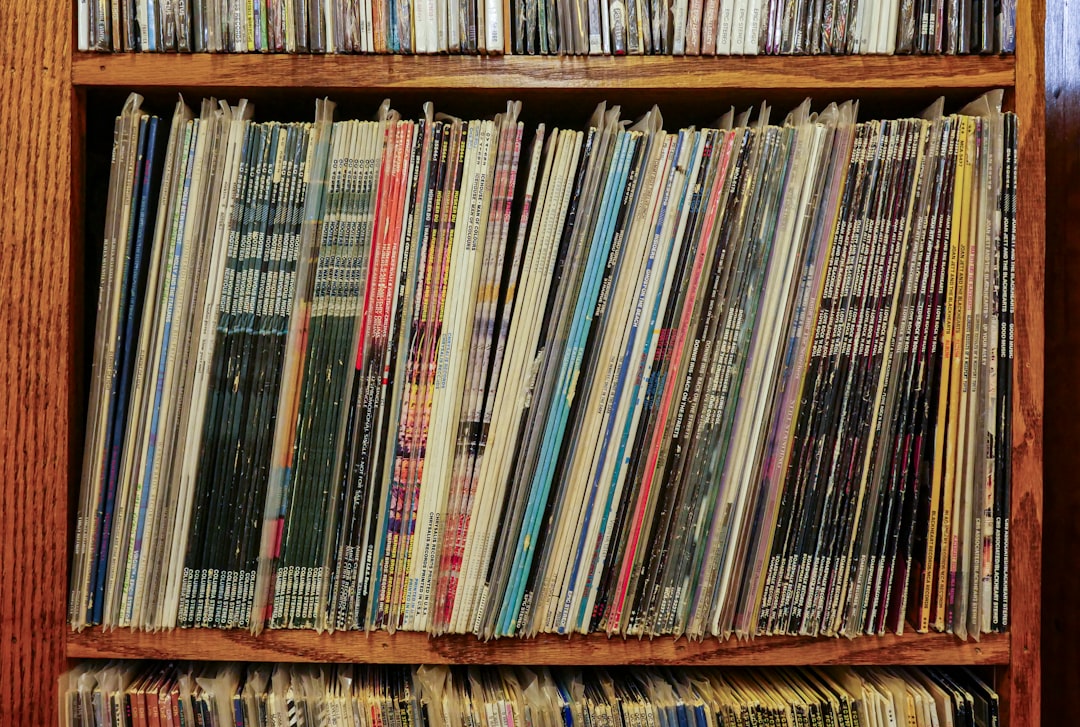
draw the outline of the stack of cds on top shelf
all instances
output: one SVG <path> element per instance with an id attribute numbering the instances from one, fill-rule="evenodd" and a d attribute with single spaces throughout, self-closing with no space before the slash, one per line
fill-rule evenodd
<path id="1" fill-rule="evenodd" d="M 109 51 L 311 53 L 427 53 L 615 55 L 900 54 L 1012 53 L 1015 48 L 1015 0 L 713 0 L 506 0 L 452 0 L 77 0 L 79 49 Z M 504 42 L 504 17 L 510 17 L 510 43 Z"/>
<path id="2" fill-rule="evenodd" d="M 999 724 L 1001 707 L 998 695 L 978 675 L 963 669 L 818 668 L 728 669 L 704 668 L 638 669 L 456 668 L 441 666 L 397 667 L 276 664 L 191 664 L 120 662 L 87 662 L 60 677 L 61 727 L 138 727 L 149 724 L 215 727 L 257 727 L 276 725 L 331 727 L 398 725 L 405 727 L 460 727 L 464 725 L 558 727 L 564 725 L 735 727 L 742 725 L 849 727 L 904 725 L 911 727 L 986 727 Z"/>
<path id="3" fill-rule="evenodd" d="M 984 0 L 512 0 L 514 54 L 578 54 L 601 55 L 651 54 L 683 56 L 863 54 L 943 54 L 1010 53 L 1015 50 L 1015 2 L 1007 0 L 999 4 Z"/>
<path id="4" fill-rule="evenodd" d="M 502 0 L 77 0 L 79 50 L 109 51 L 247 53 L 378 53 L 427 54 L 431 53 L 500 54 L 504 52 Z"/>
<path id="5" fill-rule="evenodd" d="M 917 119 L 858 121 L 855 102 L 811 112 L 808 101 L 774 124 L 771 109 L 726 113 L 710 127 L 666 132 L 657 108 L 632 124 L 602 103 L 584 129 L 538 127 L 527 134 L 516 102 L 492 119 L 463 120 L 426 111 L 419 120 L 404 119 L 385 102 L 371 121 L 333 120 L 333 104 L 318 102 L 314 123 L 253 122 L 251 104 L 204 101 L 198 115 L 179 102 L 171 124 L 143 111 L 134 94 L 116 121 L 70 604 L 72 626 L 377 629 L 504 636 L 599 631 L 611 634 L 712 636 L 881 634 L 910 627 L 973 636 L 1007 629 L 1017 127 L 996 91 L 947 116 L 938 102 Z"/>

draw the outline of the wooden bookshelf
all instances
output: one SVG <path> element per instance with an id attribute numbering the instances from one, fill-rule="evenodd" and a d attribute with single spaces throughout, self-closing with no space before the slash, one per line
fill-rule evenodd
<path id="1" fill-rule="evenodd" d="M 0 27 L 11 41 L 0 47 L 0 126 L 7 134 L 0 159 L 7 208 L 0 220 L 0 322 L 0 368 L 6 396 L 0 398 L 0 671 L 0 725 L 56 724 L 57 678 L 75 659 L 102 657 L 433 663 L 810 665 L 815 664 L 963 664 L 992 666 L 1008 727 L 1038 725 L 1040 710 L 1039 630 L 1041 561 L 1045 226 L 1043 46 L 1044 0 L 1019 0 L 1016 57 L 491 58 L 449 57 L 92 54 L 74 52 L 72 0 L 43 0 L 0 7 Z M 84 190 L 103 181 L 86 175 L 88 121 L 117 113 L 113 98 L 131 89 L 166 98 L 184 93 L 246 95 L 273 105 L 325 96 L 350 98 L 388 92 L 408 98 L 543 98 L 551 114 L 609 95 L 649 103 L 694 105 L 716 100 L 869 99 L 878 107 L 908 114 L 942 94 L 957 102 L 989 88 L 1003 88 L 1021 123 L 1013 452 L 1011 633 L 964 643 L 944 633 L 851 639 L 760 638 L 751 641 L 623 640 L 600 636 L 479 642 L 470 637 L 430 638 L 423 634 L 268 632 L 256 637 L 243 632 L 180 630 L 164 633 L 89 630 L 73 634 L 65 623 L 67 569 L 82 453 L 87 347 L 95 313 L 88 302 L 83 208 Z"/>
<path id="2" fill-rule="evenodd" d="M 188 55 L 77 53 L 72 62 L 72 83 L 78 87 L 152 88 L 203 87 L 234 89 L 293 89 L 323 93 L 348 92 L 363 89 L 391 89 L 442 92 L 449 90 L 497 91 L 506 94 L 536 89 L 605 92 L 613 90 L 658 91 L 675 90 L 757 90 L 854 92 L 877 89 L 914 90 L 929 98 L 936 91 L 1013 87 L 1015 80 L 1014 56 L 866 56 L 689 58 L 685 57 L 512 57 L 395 56 L 227 55 L 193 54 Z"/>
<path id="3" fill-rule="evenodd" d="M 426 633 L 346 632 L 319 634 L 308 631 L 268 631 L 256 637 L 247 632 L 199 629 L 152 633 L 124 630 L 106 632 L 95 629 L 67 636 L 68 657 L 315 662 L 565 665 L 618 665 L 622 664 L 743 666 L 848 664 L 867 665 L 908 664 L 1007 665 L 1011 656 L 1008 634 L 987 635 L 979 642 L 963 642 L 948 634 L 913 634 L 841 639 L 786 637 L 765 637 L 746 641 L 709 639 L 700 642 L 661 636 L 651 640 L 609 638 L 601 634 L 568 636 L 544 635 L 530 639 L 504 639 L 482 642 L 471 636 L 429 637 Z"/>

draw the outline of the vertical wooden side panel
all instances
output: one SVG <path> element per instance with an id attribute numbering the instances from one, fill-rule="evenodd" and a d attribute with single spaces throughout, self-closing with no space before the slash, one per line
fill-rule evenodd
<path id="1" fill-rule="evenodd" d="M 70 258 L 72 107 L 70 68 L 72 4 L 67 0 L 0 3 L 0 117 L 0 188 L 4 210 L 0 218 L 0 429 L 0 725 L 56 725 L 57 677 L 64 668 L 69 452 L 69 390 L 72 312 Z"/>
<path id="2" fill-rule="evenodd" d="M 1020 122 L 1017 216 L 1018 222 L 1014 350 L 1013 459 L 1010 572 L 1011 576 L 1011 660 L 1001 683 L 1010 727 L 1027 727 L 1040 724 L 1040 642 L 1042 527 L 1044 363 L 1045 213 L 1044 36 L 1045 0 L 1020 0 L 1017 12 L 1016 71 L 1016 108 Z"/>
<path id="3" fill-rule="evenodd" d="M 1080 465 L 1080 388 L 1073 383 L 1080 367 L 1080 228 L 1076 224 L 1076 213 L 1080 206 L 1080 105 L 1080 4 L 1066 0 L 1048 0 L 1046 10 L 1049 19 L 1045 47 L 1047 209 L 1046 348 L 1046 380 L 1051 382 L 1051 396 L 1046 400 L 1045 497 L 1043 588 L 1044 595 L 1042 660 L 1045 670 L 1042 709 L 1045 724 L 1051 724 L 1072 710 L 1080 683 L 1080 664 L 1075 657 L 1075 646 L 1080 635 L 1080 611 L 1076 607 L 1080 594 L 1080 580 L 1070 575 L 1075 569 L 1077 544 L 1080 540 L 1080 490 L 1075 484 Z"/>

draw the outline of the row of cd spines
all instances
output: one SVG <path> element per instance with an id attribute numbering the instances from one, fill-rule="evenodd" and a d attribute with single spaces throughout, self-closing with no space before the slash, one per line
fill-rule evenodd
<path id="1" fill-rule="evenodd" d="M 510 7 L 511 44 L 504 43 L 503 0 L 183 0 L 76 0 L 78 48 L 82 50 L 165 52 L 402 53 L 525 54 L 615 55 L 904 54 L 1012 53 L 1015 47 L 1015 0 L 820 0 L 513 0 Z"/>

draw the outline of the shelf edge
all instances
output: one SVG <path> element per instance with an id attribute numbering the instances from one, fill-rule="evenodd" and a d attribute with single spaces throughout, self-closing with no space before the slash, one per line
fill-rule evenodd
<path id="1" fill-rule="evenodd" d="M 746 666 L 847 664 L 858 665 L 1002 665 L 1010 662 L 1010 638 L 1008 634 L 986 635 L 981 642 L 962 641 L 949 634 L 909 634 L 902 636 L 865 637 L 853 640 L 768 637 L 747 641 L 691 641 L 666 637 L 640 641 L 594 635 L 567 637 L 546 635 L 532 639 L 507 639 L 484 643 L 471 636 L 428 637 L 425 633 L 345 632 L 321 635 L 308 631 L 271 631 L 256 637 L 241 631 L 190 630 L 150 633 L 116 630 L 108 633 L 95 629 L 67 635 L 68 658 L 127 658 L 399 664 L 428 663 L 455 664 L 592 665 L 640 664 L 673 665 L 737 665 Z"/>
<path id="2" fill-rule="evenodd" d="M 1015 84 L 1015 59 L 1011 56 L 842 56 L 786 57 L 770 56 L 710 58 L 662 57 L 557 57 L 341 56 L 75 53 L 72 62 L 72 82 L 76 87 L 160 89 L 178 87 L 200 87 L 230 89 L 322 89 L 330 91 L 455 89 L 477 92 L 594 89 L 658 91 L 724 89 L 839 91 L 877 88 L 911 91 L 958 90 L 997 87 L 1012 88 Z"/>

